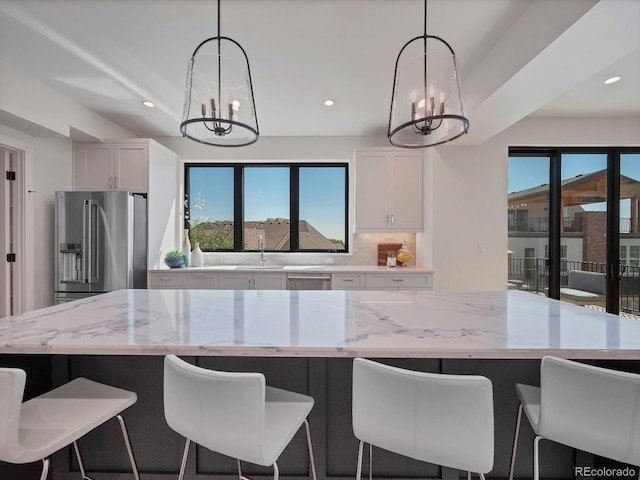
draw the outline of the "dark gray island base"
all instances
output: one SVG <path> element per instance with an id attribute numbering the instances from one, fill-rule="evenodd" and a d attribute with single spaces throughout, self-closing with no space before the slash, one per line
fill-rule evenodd
<path id="1" fill-rule="evenodd" d="M 138 402 L 124 413 L 142 480 L 176 479 L 184 441 L 165 424 L 162 402 L 163 356 L 2 355 L 1 365 L 25 367 L 28 375 L 26 397 L 36 396 L 79 375 L 134 391 L 138 394 Z M 351 358 L 224 357 L 184 357 L 186 360 L 204 367 L 232 371 L 259 371 L 264 373 L 268 384 L 311 395 L 316 402 L 310 418 L 318 479 L 346 480 L 355 478 L 357 443 L 351 428 Z M 465 374 L 481 374 L 491 379 L 494 385 L 495 409 L 495 464 L 488 478 L 507 478 L 517 403 L 514 386 L 518 382 L 539 384 L 539 359 L 380 359 L 385 363 L 423 371 Z M 118 425 L 114 420 L 86 436 L 79 443 L 87 471 L 94 480 L 133 479 Z M 541 478 L 566 479 L 575 478 L 573 466 L 624 466 L 546 441 L 541 448 Z M 416 478 L 453 479 L 465 473 L 409 460 L 374 448 L 374 474 L 376 478 L 412 479 Z M 226 480 L 238 479 L 235 461 L 199 447 L 191 449 L 186 478 Z M 284 480 L 305 479 L 310 477 L 305 439 L 301 430 L 279 461 L 280 477 Z M 51 477 L 55 480 L 78 480 L 80 474 L 70 448 L 53 456 Z M 523 426 L 516 474 L 517 478 L 532 478 L 532 431 Z M 39 479 L 41 464 L 15 465 L 0 463 L 0 479 Z M 597 365 L 640 372 L 640 362 L 632 360 L 586 360 Z M 243 464 L 243 473 L 252 478 L 272 478 L 272 469 Z"/>

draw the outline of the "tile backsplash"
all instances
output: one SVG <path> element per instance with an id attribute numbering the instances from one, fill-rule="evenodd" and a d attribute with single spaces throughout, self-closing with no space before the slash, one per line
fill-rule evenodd
<path id="1" fill-rule="evenodd" d="M 354 243 L 354 250 L 353 255 L 349 263 L 363 265 L 377 265 L 378 251 L 378 244 L 383 243 L 389 244 L 394 243 L 401 244 L 406 241 L 408 249 L 414 257 L 407 265 L 412 266 L 416 265 L 415 256 L 416 258 L 416 235 L 413 233 L 359 233 L 354 235 L 353 239 Z"/>

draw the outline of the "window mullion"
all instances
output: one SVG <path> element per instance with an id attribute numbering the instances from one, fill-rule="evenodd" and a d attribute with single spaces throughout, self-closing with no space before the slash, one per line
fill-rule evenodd
<path id="1" fill-rule="evenodd" d="M 244 251 L 244 217 L 243 213 L 244 209 L 244 183 L 243 179 L 244 175 L 244 170 L 242 166 L 235 165 L 234 170 L 234 250 L 240 251 Z"/>
<path id="2" fill-rule="evenodd" d="M 299 203 L 299 166 L 291 166 L 290 169 L 290 243 L 290 251 L 300 251 L 300 239 L 299 224 L 300 226 Z"/>

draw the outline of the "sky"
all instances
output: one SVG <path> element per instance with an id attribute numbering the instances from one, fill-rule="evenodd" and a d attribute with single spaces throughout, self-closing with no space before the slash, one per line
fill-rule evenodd
<path id="1" fill-rule="evenodd" d="M 510 157 L 508 171 L 508 192 L 510 193 L 538 186 L 549 183 L 549 157 Z M 563 154 L 561 158 L 562 180 L 574 177 L 580 174 L 587 174 L 606 169 L 607 165 L 606 154 Z M 622 154 L 621 159 L 621 175 L 640 180 L 640 154 Z M 630 201 L 621 201 L 621 218 L 630 218 Z M 583 206 L 585 210 L 605 211 L 606 207 L 605 202 Z"/>
<path id="2" fill-rule="evenodd" d="M 312 167 L 300 168 L 300 219 L 306 220 L 328 238 L 345 240 L 345 213 L 344 168 Z M 286 167 L 260 168 L 245 167 L 245 210 L 244 217 L 246 221 L 260 221 L 271 217 L 290 218 L 289 203 L 289 169 Z M 206 217 L 212 220 L 233 220 L 233 167 L 220 167 L 214 168 L 196 167 L 191 169 L 190 183 L 191 203 L 197 202 L 198 193 L 204 201 L 204 207 L 191 209 L 191 217 Z"/>

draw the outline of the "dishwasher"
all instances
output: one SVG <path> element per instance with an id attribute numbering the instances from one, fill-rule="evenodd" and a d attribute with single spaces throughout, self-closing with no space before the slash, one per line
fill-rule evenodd
<path id="1" fill-rule="evenodd" d="M 330 274 L 316 273 L 289 273 L 287 276 L 287 290 L 332 290 L 331 282 L 332 278 Z"/>

